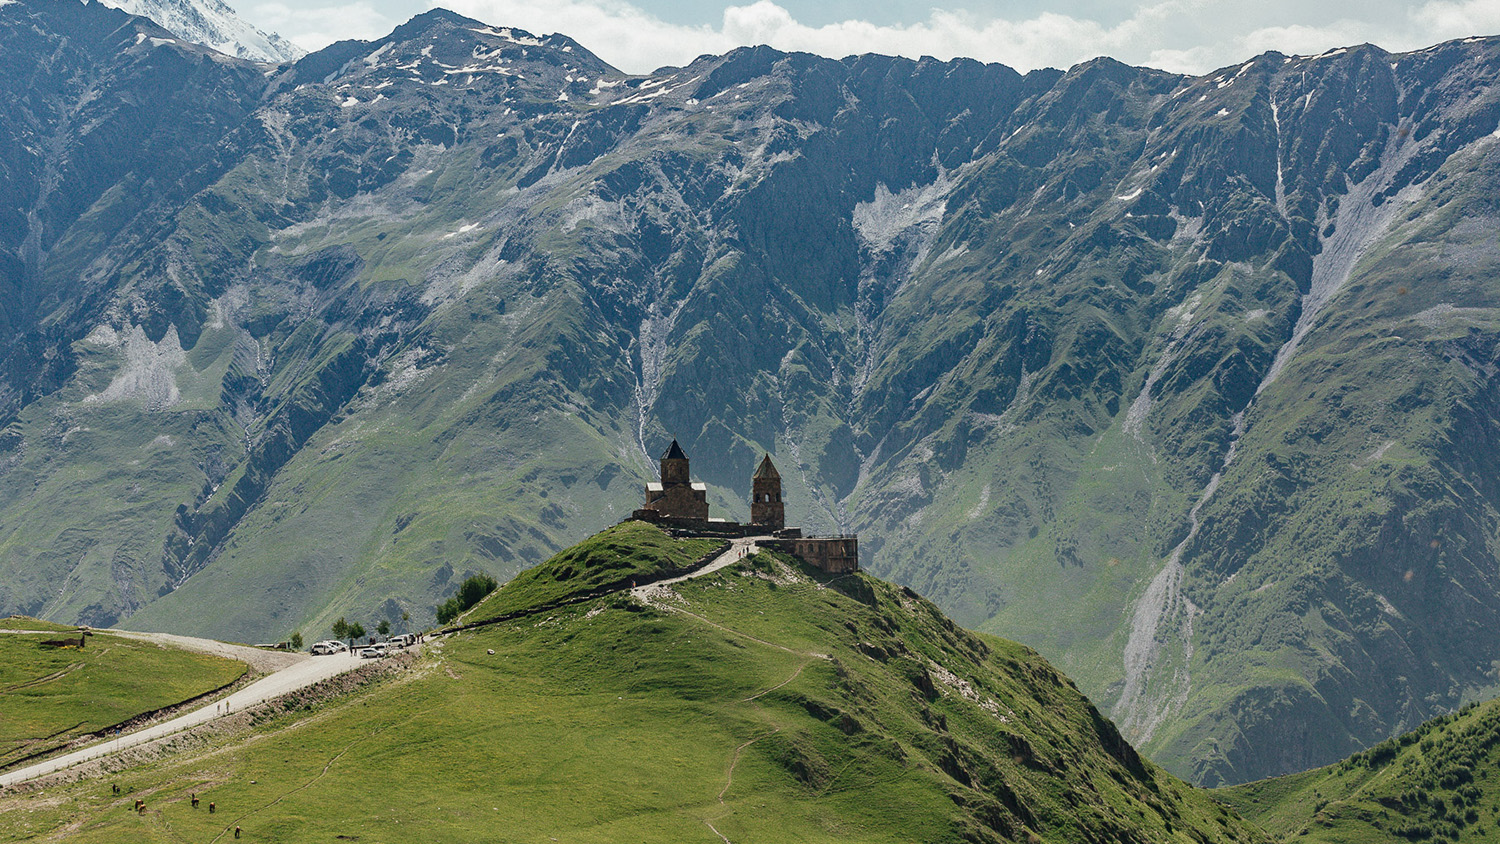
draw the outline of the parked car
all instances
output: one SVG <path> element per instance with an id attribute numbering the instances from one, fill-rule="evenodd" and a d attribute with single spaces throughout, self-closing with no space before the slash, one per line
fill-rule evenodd
<path id="1" fill-rule="evenodd" d="M 387 643 L 391 647 L 405 648 L 410 646 L 414 640 L 413 634 L 400 634 L 390 638 Z"/>
<path id="2" fill-rule="evenodd" d="M 317 655 L 328 655 L 348 651 L 348 646 L 343 642 L 332 640 L 325 640 L 313 644 L 310 649 L 312 654 Z"/>
<path id="3" fill-rule="evenodd" d="M 369 646 L 362 649 L 358 652 L 358 656 L 362 658 L 378 658 L 384 656 L 384 653 L 373 646 Z"/>

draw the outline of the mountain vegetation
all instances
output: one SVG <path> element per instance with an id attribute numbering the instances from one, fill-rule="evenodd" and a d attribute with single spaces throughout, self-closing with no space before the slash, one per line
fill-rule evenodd
<path id="1" fill-rule="evenodd" d="M 1481 842 L 1500 829 L 1500 700 L 1466 705 L 1456 713 L 1436 719 L 1331 766 L 1221 790 L 1215 795 L 1282 839 L 1310 842 L 1359 842 L 1365 844 L 1420 842 Z"/>
<path id="2" fill-rule="evenodd" d="M 0 841 L 67 833 L 69 842 L 206 840 L 239 826 L 248 840 L 371 840 L 398 834 L 407 841 L 860 841 L 987 842 L 1014 841 L 1262 842 L 1268 839 L 1224 807 L 1142 758 L 1074 686 L 1028 647 L 961 629 L 916 594 L 857 573 L 830 580 L 792 558 L 763 553 L 728 568 L 635 598 L 626 591 L 431 640 L 411 668 L 347 695 L 282 701 L 245 715 L 247 731 L 184 740 L 191 751 L 71 784 L 47 784 L 47 800 L 0 796 Z M 607 563 L 605 546 L 622 547 L 617 533 L 541 565 L 559 583 L 580 557 Z M 487 601 L 507 601 L 508 584 Z M 127 810 L 144 796 L 146 811 Z"/>
<path id="3" fill-rule="evenodd" d="M 442 603 L 436 608 L 436 619 L 439 624 L 445 625 L 479 602 L 498 586 L 495 580 L 486 575 L 474 575 L 465 579 L 453 596 Z M 380 624 L 387 625 L 387 621 L 383 619 Z"/>
<path id="4" fill-rule="evenodd" d="M 426 619 L 470 575 L 507 580 L 632 511 L 664 441 L 679 437 L 719 514 L 744 518 L 749 474 L 762 450 L 782 466 L 790 520 L 814 531 L 859 532 L 868 568 L 931 597 L 961 624 L 1030 643 L 1076 680 L 1151 757 L 1197 783 L 1239 782 L 1334 761 L 1498 688 L 1492 632 L 1500 623 L 1494 547 L 1500 532 L 1497 263 L 1500 259 L 1500 40 L 1475 38 L 1396 55 L 1367 44 L 1305 57 L 1269 53 L 1199 78 L 1097 60 L 1063 71 L 863 55 L 837 61 L 752 47 L 637 78 L 615 71 L 565 35 L 539 36 L 434 9 L 374 42 L 343 42 L 279 68 L 226 57 L 96 3 L 20 0 L 0 7 L 0 90 L 15 113 L 0 132 L 0 611 L 253 640 L 327 630 L 338 617 Z"/>
<path id="5" fill-rule="evenodd" d="M 578 597 L 635 586 L 637 580 L 644 582 L 687 572 L 726 549 L 728 544 L 719 540 L 673 538 L 654 525 L 627 520 L 549 558 L 544 564 L 525 571 L 506 584 L 506 590 L 463 619 L 467 623 L 474 624 L 563 604 Z"/>

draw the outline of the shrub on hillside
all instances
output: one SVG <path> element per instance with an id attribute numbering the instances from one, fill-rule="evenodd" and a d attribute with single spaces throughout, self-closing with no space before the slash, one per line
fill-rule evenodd
<path id="1" fill-rule="evenodd" d="M 436 608 L 436 616 L 439 624 L 447 624 L 495 590 L 498 586 L 497 580 L 487 575 L 480 574 L 471 576 L 464 580 L 454 595 Z"/>

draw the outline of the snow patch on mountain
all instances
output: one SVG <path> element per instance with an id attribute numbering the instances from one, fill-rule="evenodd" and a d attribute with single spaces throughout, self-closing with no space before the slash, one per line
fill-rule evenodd
<path id="1" fill-rule="evenodd" d="M 307 52 L 275 33 L 266 33 L 240 19 L 233 10 L 221 0 L 101 0 L 104 4 L 131 14 L 147 18 L 183 39 L 210 47 L 224 54 L 255 61 L 281 63 L 297 59 Z"/>

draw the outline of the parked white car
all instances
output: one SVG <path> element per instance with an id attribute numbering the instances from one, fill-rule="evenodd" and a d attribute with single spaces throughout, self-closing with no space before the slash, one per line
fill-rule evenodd
<path id="1" fill-rule="evenodd" d="M 377 644 L 366 647 L 359 651 L 360 658 L 379 658 L 387 655 L 387 647 L 383 644 Z"/>
<path id="2" fill-rule="evenodd" d="M 331 640 L 316 642 L 311 647 L 311 653 L 315 655 L 326 655 L 348 651 L 348 647 L 343 642 Z"/>

